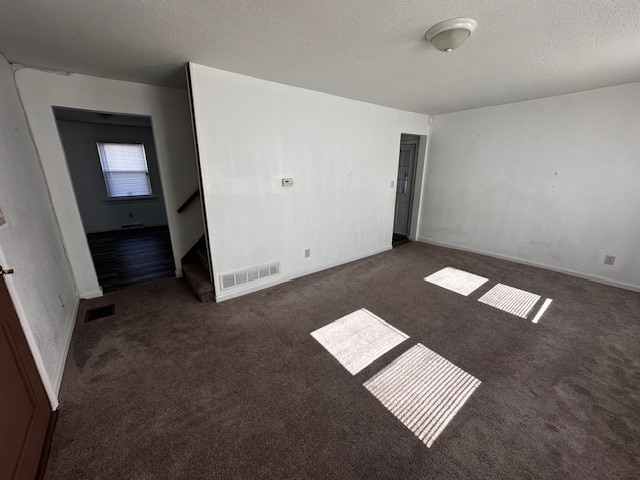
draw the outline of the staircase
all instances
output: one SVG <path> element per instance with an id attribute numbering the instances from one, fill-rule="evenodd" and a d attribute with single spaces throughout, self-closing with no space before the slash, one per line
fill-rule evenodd
<path id="1" fill-rule="evenodd" d="M 199 300 L 204 303 L 215 300 L 215 294 L 209 270 L 209 260 L 204 235 L 185 256 L 182 261 L 183 276 L 192 289 Z"/>

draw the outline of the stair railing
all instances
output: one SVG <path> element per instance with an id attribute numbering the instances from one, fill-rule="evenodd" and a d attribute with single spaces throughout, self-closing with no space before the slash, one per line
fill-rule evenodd
<path id="1" fill-rule="evenodd" d="M 192 193 L 182 204 L 177 210 L 178 213 L 182 213 L 200 194 L 200 190 L 198 189 Z"/>

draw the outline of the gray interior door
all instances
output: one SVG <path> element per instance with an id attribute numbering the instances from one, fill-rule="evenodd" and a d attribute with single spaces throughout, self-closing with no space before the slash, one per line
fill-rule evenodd
<path id="1" fill-rule="evenodd" d="M 408 236 L 409 231 L 413 182 L 415 167 L 415 158 L 416 144 L 404 144 L 400 146 L 398 174 L 396 189 L 396 197 L 394 227 L 394 234 Z"/>

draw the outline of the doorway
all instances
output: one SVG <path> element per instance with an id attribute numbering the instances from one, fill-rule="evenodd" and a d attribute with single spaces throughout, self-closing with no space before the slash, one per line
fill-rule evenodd
<path id="1" fill-rule="evenodd" d="M 56 122 L 87 241 L 100 287 L 107 292 L 175 276 L 175 267 L 164 199 L 161 184 L 150 117 L 53 107 Z"/>
<path id="2" fill-rule="evenodd" d="M 420 143 L 420 137 L 417 135 L 412 135 L 402 134 L 399 155 L 398 172 L 396 182 L 396 193 L 394 223 L 392 244 L 394 247 L 408 242 L 410 229 L 414 195 L 418 148 Z"/>

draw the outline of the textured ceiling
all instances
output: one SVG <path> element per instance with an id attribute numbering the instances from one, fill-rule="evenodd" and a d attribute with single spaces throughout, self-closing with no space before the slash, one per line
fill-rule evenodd
<path id="1" fill-rule="evenodd" d="M 624 83 L 640 81 L 640 0 L 386 0 L 221 0 L 83 0 L 0 0 L 0 50 L 10 61 L 116 79 L 180 87 L 184 86 L 183 64 L 188 61 L 351 98 L 412 111 L 434 114 L 542 97 Z M 425 31 L 440 20 L 466 15 L 479 21 L 477 31 L 461 48 L 449 54 L 436 51 L 423 38 Z"/>

